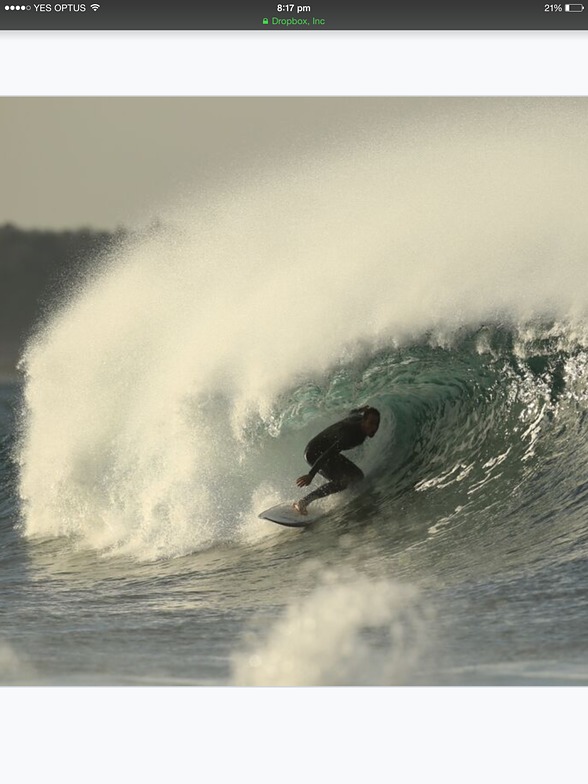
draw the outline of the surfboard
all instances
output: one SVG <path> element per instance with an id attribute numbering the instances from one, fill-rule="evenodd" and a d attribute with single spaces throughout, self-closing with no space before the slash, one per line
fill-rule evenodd
<path id="1" fill-rule="evenodd" d="M 262 512 L 257 517 L 268 520 L 272 522 L 291 527 L 304 527 L 317 520 L 320 515 L 314 514 L 302 515 L 293 509 L 292 503 L 276 505 Z"/>

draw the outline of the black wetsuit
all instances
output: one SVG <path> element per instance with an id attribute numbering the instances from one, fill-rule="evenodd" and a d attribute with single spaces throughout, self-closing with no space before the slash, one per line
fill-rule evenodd
<path id="1" fill-rule="evenodd" d="M 302 499 L 306 505 L 315 500 L 343 490 L 350 484 L 364 479 L 363 472 L 354 464 L 339 452 L 349 450 L 362 444 L 367 437 L 361 428 L 362 413 L 352 413 L 349 417 L 330 426 L 321 432 L 308 443 L 305 452 L 305 458 L 311 466 L 309 473 L 311 480 L 317 472 L 330 481 Z"/>

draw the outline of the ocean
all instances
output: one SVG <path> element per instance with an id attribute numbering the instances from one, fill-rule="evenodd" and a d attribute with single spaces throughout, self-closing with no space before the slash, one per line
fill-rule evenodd
<path id="1" fill-rule="evenodd" d="M 196 198 L 166 207 L 158 228 L 130 238 L 83 279 L 67 285 L 24 345 L 17 379 L 0 386 L 0 680 L 12 686 L 582 686 L 588 684 L 588 319 L 588 172 L 586 100 L 501 103 L 494 111 L 417 119 L 409 134 L 381 127 L 300 158 L 225 175 Z M 284 528 L 256 517 L 267 506 L 300 497 L 294 480 L 306 471 L 303 448 L 321 430 L 366 403 L 381 410 L 380 431 L 348 455 L 367 475 L 361 486 L 323 501 L 326 515 L 306 530 Z"/>

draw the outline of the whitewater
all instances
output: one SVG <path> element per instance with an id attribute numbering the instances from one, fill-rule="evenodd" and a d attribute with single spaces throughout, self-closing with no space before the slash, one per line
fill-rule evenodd
<path id="1" fill-rule="evenodd" d="M 2 579 L 7 595 L 0 651 L 3 682 L 41 684 L 352 685 L 586 684 L 588 520 L 587 516 L 588 204 L 587 102 L 583 100 L 489 100 L 482 110 L 464 101 L 450 114 L 430 106 L 399 129 L 381 124 L 292 159 L 233 171 L 161 211 L 161 225 L 132 235 L 82 279 L 65 285 L 60 298 L 35 328 L 21 359 L 22 384 L 2 386 L 2 495 L 0 506 Z M 383 416 L 378 434 L 348 456 L 367 474 L 361 487 L 323 502 L 328 514 L 306 531 L 287 530 L 256 517 L 268 505 L 297 498 L 296 477 L 305 472 L 304 446 L 321 430 L 365 403 L 377 407 Z"/>

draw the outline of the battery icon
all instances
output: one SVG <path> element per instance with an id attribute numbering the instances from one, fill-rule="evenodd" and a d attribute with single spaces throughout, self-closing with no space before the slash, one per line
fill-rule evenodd
<path id="1" fill-rule="evenodd" d="M 566 4 L 564 7 L 566 12 L 583 12 L 584 10 L 584 6 L 585 5 L 576 3 L 577 4 Z"/>

